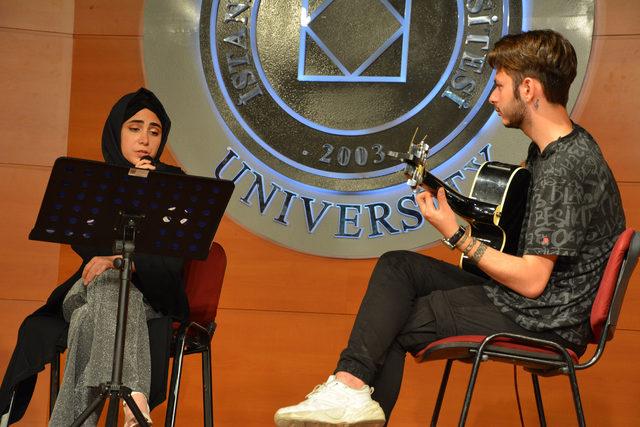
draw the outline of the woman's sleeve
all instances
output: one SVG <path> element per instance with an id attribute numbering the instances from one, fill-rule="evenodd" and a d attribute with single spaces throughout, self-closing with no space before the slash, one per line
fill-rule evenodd
<path id="1" fill-rule="evenodd" d="M 188 304 L 184 290 L 183 282 L 184 268 L 184 260 L 180 258 L 141 254 L 134 254 L 133 259 L 135 270 L 133 277 L 134 284 L 140 290 L 147 301 L 155 310 L 180 320 L 188 318 Z"/>

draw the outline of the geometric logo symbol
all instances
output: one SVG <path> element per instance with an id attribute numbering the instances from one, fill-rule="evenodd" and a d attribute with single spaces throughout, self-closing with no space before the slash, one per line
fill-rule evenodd
<path id="1" fill-rule="evenodd" d="M 298 70 L 298 81 L 333 82 L 406 82 L 411 14 L 411 0 L 404 0 L 404 11 L 400 11 L 387 0 L 323 0 L 313 11 L 309 10 L 309 0 L 302 0 Z M 388 52 L 392 54 L 399 50 L 401 55 L 394 55 L 395 64 L 389 64 L 388 59 L 384 70 L 371 66 L 378 61 L 383 61 L 382 57 Z M 354 10 L 359 12 L 354 16 Z"/>

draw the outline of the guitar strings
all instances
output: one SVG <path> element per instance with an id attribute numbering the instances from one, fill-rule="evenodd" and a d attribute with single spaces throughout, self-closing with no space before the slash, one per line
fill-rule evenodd
<path id="1" fill-rule="evenodd" d="M 416 129 L 414 133 L 410 142 L 410 147 L 412 146 L 415 140 L 415 138 L 418 132 L 419 128 L 420 127 L 416 127 Z"/>

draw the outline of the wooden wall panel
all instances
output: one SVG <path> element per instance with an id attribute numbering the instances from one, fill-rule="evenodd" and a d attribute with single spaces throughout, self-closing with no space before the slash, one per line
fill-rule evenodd
<path id="1" fill-rule="evenodd" d="M 587 75 L 587 81 L 583 86 L 583 94 L 572 115 L 576 121 L 589 130 L 599 143 L 618 181 L 630 182 L 640 182 L 640 170 L 637 166 L 637 162 L 640 157 L 640 145 L 637 140 L 640 133 L 640 122 L 637 118 L 637 108 L 640 97 L 640 69 L 637 59 L 640 55 L 640 35 L 611 37 L 595 37 L 592 49 L 592 57 Z"/>
<path id="2" fill-rule="evenodd" d="M 0 245 L 0 271 L 2 271 L 2 286 L 0 286 L 0 299 L 45 300 L 57 279 L 59 244 L 31 241 L 27 239 L 35 221 L 50 172 L 50 167 L 0 165 L 0 198 L 3 202 L 0 211 L 0 233 L 3 237 L 2 241 L 11 243 Z"/>
<path id="3" fill-rule="evenodd" d="M 15 345 L 18 329 L 25 317 L 39 307 L 43 303 L 40 301 L 23 301 L 9 300 L 2 298 L 0 301 L 0 324 L 3 326 L 0 329 L 0 372 L 4 374 Z M 39 427 L 46 425 L 48 410 L 48 399 L 49 371 L 48 367 L 43 372 L 39 374 L 39 380 L 36 385 L 34 396 L 25 415 L 18 425 L 20 427 Z M 23 289 L 29 286 L 22 286 Z"/>
<path id="4" fill-rule="evenodd" d="M 115 0 L 107 1 L 85 0 L 75 0 L 75 22 L 74 33 L 78 35 L 97 34 L 110 36 L 117 35 L 140 35 L 142 32 L 142 19 L 141 21 L 144 0 Z"/>
<path id="5" fill-rule="evenodd" d="M 234 285 L 224 287 L 221 308 L 294 311 L 355 314 L 376 261 L 375 259 L 357 260 L 322 258 L 295 252 L 248 233 L 240 226 L 225 217 L 216 235 L 216 241 L 220 242 L 228 251 L 228 269 L 225 281 Z M 456 263 L 459 255 L 447 249 L 441 244 L 431 249 L 421 251 L 437 258 Z M 327 271 L 331 271 L 331 278 L 327 277 Z"/>
<path id="6" fill-rule="evenodd" d="M 58 264 L 58 245 L 26 240 L 34 223 L 54 158 L 65 154 L 69 113 L 69 94 L 71 78 L 73 15 L 73 0 L 57 0 L 43 4 L 13 0 L 0 1 L 0 76 L 0 173 L 0 198 L 2 205 L 0 216 L 0 234 L 3 238 L 0 253 L 0 321 L 3 326 L 0 336 L 0 372 L 4 372 L 15 345 L 18 328 L 24 318 L 42 304 L 56 280 Z M 38 381 L 35 397 L 20 426 L 41 426 L 46 423 L 48 402 L 47 381 Z"/>
<path id="7" fill-rule="evenodd" d="M 0 55 L 3 59 L 0 63 L 0 96 L 3 100 L 0 104 L 0 163 L 52 165 L 53 160 L 65 152 L 66 146 L 69 111 L 69 100 L 72 46 L 71 35 L 0 28 Z"/>
<path id="8" fill-rule="evenodd" d="M 75 36 L 73 50 L 73 84 L 71 92 L 68 147 L 67 152 L 71 156 L 102 161 L 101 138 L 103 126 L 111 108 L 120 97 L 127 93 L 135 91 L 144 85 L 140 40 L 139 36 L 114 36 Z M 176 164 L 169 150 L 165 150 L 162 161 L 172 164 Z M 136 10 L 131 7 L 126 10 Z"/>
<path id="9" fill-rule="evenodd" d="M 119 37 L 83 36 L 74 38 L 73 79 L 71 98 L 68 150 L 69 155 L 89 159 L 102 160 L 100 145 L 103 125 L 113 104 L 124 94 L 136 90 L 144 84 L 141 69 L 140 45 L 138 37 Z"/>
<path id="10" fill-rule="evenodd" d="M 0 232 L 3 237 L 0 252 L 0 304 L 12 304 L 11 300 L 19 300 L 39 305 L 56 279 L 58 260 L 58 245 L 28 241 L 27 237 L 35 221 L 53 160 L 66 153 L 72 49 L 73 0 L 55 1 L 40 5 L 30 2 L 8 0 L 0 3 L 0 55 L 3 59 L 0 63 L 0 96 L 3 101 L 0 106 L 0 198 L 3 202 L 0 217 Z M 11 353 L 3 351 L 2 358 Z M 16 329 L 11 327 L 10 332 L 15 334 Z M 14 334 L 10 346 L 16 340 Z"/>
<path id="11" fill-rule="evenodd" d="M 264 426 L 269 424 L 278 405 L 295 401 L 308 392 L 320 379 L 324 380 L 335 368 L 336 356 L 344 344 L 353 320 L 353 316 L 228 309 L 219 313 L 219 326 L 214 343 L 214 386 L 216 401 L 216 419 L 222 426 Z M 197 414 L 197 412 L 188 410 L 188 403 L 184 411 Z M 244 331 L 240 336 L 237 331 Z"/>
<path id="12" fill-rule="evenodd" d="M 614 339 L 608 344 L 603 358 L 594 367 L 579 373 L 579 383 L 589 425 L 600 426 L 635 426 L 640 418 L 640 375 L 634 355 L 640 350 L 640 330 L 618 330 Z M 561 413 L 562 408 L 556 408 L 557 413 Z"/>
<path id="13" fill-rule="evenodd" d="M 2 0 L 0 3 L 0 27 L 16 29 L 21 29 L 69 34 L 73 33 L 74 17 L 74 0 L 59 0 L 37 1 L 11 0 Z"/>
<path id="14" fill-rule="evenodd" d="M 597 37 L 601 35 L 610 36 L 636 34 L 640 34 L 640 20 L 637 18 L 640 17 L 640 2 L 624 0 L 597 0 L 595 10 L 596 16 L 594 33 Z"/>

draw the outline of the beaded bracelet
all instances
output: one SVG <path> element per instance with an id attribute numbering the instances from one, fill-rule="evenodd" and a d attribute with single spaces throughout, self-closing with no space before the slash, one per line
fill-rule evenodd
<path id="1" fill-rule="evenodd" d="M 471 241 L 466 248 L 462 251 L 465 256 L 468 256 L 468 254 L 472 247 L 476 245 L 477 239 L 474 237 L 473 236 Z"/>
<path id="2" fill-rule="evenodd" d="M 467 240 L 470 236 L 471 234 L 471 227 L 466 227 L 465 232 L 464 234 L 456 244 L 456 248 L 460 249 L 460 248 Z"/>
<path id="3" fill-rule="evenodd" d="M 472 263 L 477 265 L 484 254 L 487 248 L 487 246 L 485 243 L 481 242 L 479 246 L 472 256 L 471 255 L 470 260 Z"/>

